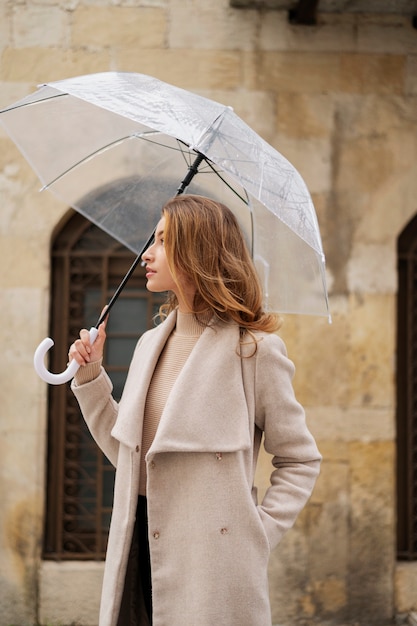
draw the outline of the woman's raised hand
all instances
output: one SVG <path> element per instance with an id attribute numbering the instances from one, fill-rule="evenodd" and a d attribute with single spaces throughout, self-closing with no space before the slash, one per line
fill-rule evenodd
<path id="1" fill-rule="evenodd" d="M 92 345 L 90 342 L 90 332 L 86 329 L 82 329 L 80 332 L 80 338 L 75 341 L 70 347 L 68 355 L 70 363 L 74 358 L 81 367 L 93 362 L 98 361 L 102 358 L 104 345 L 106 338 L 106 328 L 108 317 L 106 317 L 104 321 L 99 325 L 97 337 Z M 103 315 L 105 308 L 102 313 Z"/>

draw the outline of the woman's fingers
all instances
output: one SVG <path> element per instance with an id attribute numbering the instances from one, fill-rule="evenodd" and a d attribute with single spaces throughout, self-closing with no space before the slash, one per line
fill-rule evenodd
<path id="1" fill-rule="evenodd" d="M 100 315 L 100 319 L 104 314 L 108 307 L 108 305 L 105 305 L 102 310 Z M 104 323 L 104 328 L 107 324 L 108 318 L 108 316 L 107 314 L 102 323 L 103 325 Z"/>
<path id="2" fill-rule="evenodd" d="M 80 333 L 80 339 L 77 339 L 71 346 L 69 350 L 68 356 L 70 361 L 74 358 L 80 365 L 84 365 L 89 362 L 90 362 L 91 346 L 90 347 L 89 332 L 84 328 Z"/>
<path id="3" fill-rule="evenodd" d="M 90 334 L 88 330 L 84 329 L 83 328 L 80 332 L 80 339 L 75 343 L 81 342 L 85 350 L 85 351 L 88 355 L 91 353 L 91 349 Z"/>
<path id="4" fill-rule="evenodd" d="M 106 317 L 99 327 L 97 337 L 93 344 L 91 344 L 90 337 L 90 332 L 86 329 L 82 329 L 80 332 L 80 338 L 75 341 L 71 346 L 68 354 L 70 362 L 73 358 L 81 365 L 100 360 L 103 355 L 103 349 L 106 338 L 106 328 L 108 317 L 107 315 Z M 102 314 L 104 313 L 107 307 L 107 306 L 103 309 Z"/>
<path id="5" fill-rule="evenodd" d="M 104 344 L 106 340 L 106 330 L 107 317 L 106 320 L 99 326 L 98 330 L 98 334 L 96 339 L 92 346 L 92 351 L 90 354 L 91 356 L 95 356 L 94 360 L 97 360 L 97 354 L 98 358 L 102 358 Z"/>

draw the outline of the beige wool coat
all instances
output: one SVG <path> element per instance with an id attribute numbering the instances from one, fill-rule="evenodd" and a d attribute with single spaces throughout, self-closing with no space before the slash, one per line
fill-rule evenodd
<path id="1" fill-rule="evenodd" d="M 295 398 L 292 385 L 293 363 L 287 358 L 284 344 L 276 335 L 257 333 L 257 350 L 253 357 L 241 358 L 238 353 L 239 333 L 238 325 L 219 322 L 204 330 L 175 383 L 169 396 L 153 443 L 146 457 L 149 536 L 152 576 L 153 626 L 271 626 L 271 618 L 268 589 L 267 568 L 270 553 L 294 522 L 310 495 L 319 471 L 320 456 L 313 438 L 306 426 L 304 411 Z M 177 320 L 174 311 L 163 323 L 143 335 L 136 347 L 120 404 L 113 401 L 111 382 L 104 370 L 92 382 L 72 387 L 87 423 L 97 443 L 116 468 L 113 510 L 104 575 L 99 626 L 116 626 L 136 513 L 144 408 L 148 387 L 159 356 Z M 262 433 L 266 449 L 272 456 L 271 485 L 261 503 L 257 502 L 254 474 Z M 246 349 L 253 352 L 253 344 Z"/>

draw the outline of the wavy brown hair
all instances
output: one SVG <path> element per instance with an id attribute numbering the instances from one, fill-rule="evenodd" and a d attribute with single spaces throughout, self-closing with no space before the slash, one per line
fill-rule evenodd
<path id="1" fill-rule="evenodd" d="M 224 205 L 206 197 L 194 195 L 181 195 L 173 198 L 164 205 L 161 215 L 165 218 L 164 241 L 167 260 L 173 277 L 180 289 L 181 279 L 186 276 L 196 288 L 193 305 L 194 314 L 209 308 L 219 319 L 236 322 L 242 330 L 274 332 L 280 327 L 279 318 L 275 315 L 264 311 L 262 305 L 262 290 L 257 274 L 237 220 L 231 210 Z M 165 304 L 161 308 L 161 314 L 167 314 L 178 305 L 176 296 L 172 293 Z"/>

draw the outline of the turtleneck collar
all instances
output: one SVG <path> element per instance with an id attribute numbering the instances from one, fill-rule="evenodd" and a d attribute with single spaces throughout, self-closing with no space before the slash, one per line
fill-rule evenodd
<path id="1" fill-rule="evenodd" d="M 184 313 L 177 310 L 176 328 L 174 330 L 174 334 L 182 336 L 197 337 L 201 335 L 210 321 L 213 315 L 210 310 L 202 311 L 204 312 L 198 314 L 198 320 L 194 313 Z"/>

